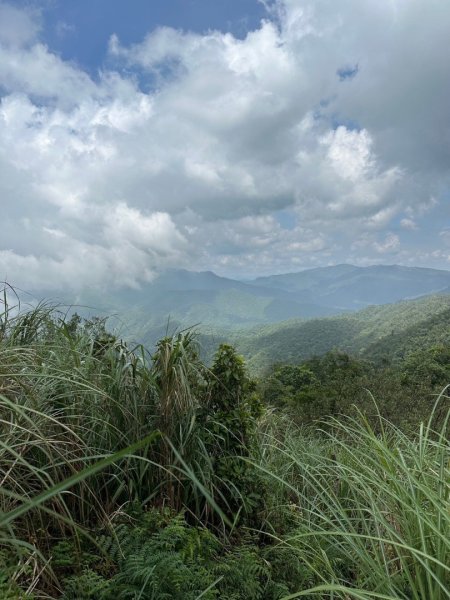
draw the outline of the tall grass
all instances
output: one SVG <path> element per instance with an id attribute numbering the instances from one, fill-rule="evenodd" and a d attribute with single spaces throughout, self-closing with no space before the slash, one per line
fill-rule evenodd
<path id="1" fill-rule="evenodd" d="M 56 583 L 51 568 L 51 562 L 43 559 L 51 555 L 51 547 L 55 540 L 89 531 L 91 527 L 108 524 L 110 515 L 125 502 L 143 502 L 154 495 L 161 479 L 160 466 L 155 460 L 157 387 L 150 363 L 142 347 L 131 351 L 118 338 L 104 336 L 101 325 L 96 330 L 85 328 L 76 331 L 55 307 L 43 304 L 24 313 L 13 311 L 6 304 L 0 315 L 0 550 L 17 553 L 17 573 L 21 573 L 21 565 L 32 558 L 44 588 L 53 589 Z"/>
<path id="2" fill-rule="evenodd" d="M 94 321 L 82 327 L 46 303 L 22 314 L 5 305 L 0 314 L 0 597 L 3 592 L 2 567 L 7 564 L 9 580 L 38 597 L 58 597 L 63 587 L 51 564 L 55 543 L 68 537 L 95 536 L 96 530 L 110 530 L 114 536 L 113 517 L 127 505 L 169 507 L 175 511 L 187 511 L 194 522 L 233 531 L 242 508 L 238 506 L 234 522 L 228 506 L 246 505 L 245 490 L 258 490 L 264 509 L 257 503 L 261 540 L 274 544 L 284 563 L 286 583 L 292 593 L 290 597 L 439 600 L 450 597 L 450 547 L 448 415 L 440 431 L 432 430 L 433 414 L 412 438 L 380 418 L 376 432 L 363 417 L 329 421 L 323 431 L 297 428 L 267 412 L 258 443 L 252 445 L 252 455 L 230 456 L 228 479 L 216 469 L 227 441 L 243 433 L 223 424 L 208 404 L 210 374 L 199 360 L 191 333 L 162 340 L 152 358 L 141 345 L 133 349 L 106 331 L 103 321 Z M 246 460 L 257 465 L 267 484 L 243 477 L 239 465 Z M 448 393 L 443 393 L 435 406 L 448 414 Z M 220 395 L 231 391 L 218 387 Z"/>
<path id="3" fill-rule="evenodd" d="M 111 515 L 129 505 L 166 505 L 177 511 L 188 509 L 195 518 L 201 520 L 208 505 L 216 506 L 211 475 L 211 463 L 201 439 L 195 416 L 200 402 L 199 393 L 205 388 L 204 369 L 197 357 L 195 341 L 189 332 L 161 341 L 153 358 L 142 346 L 132 348 L 106 331 L 104 320 L 94 320 L 81 326 L 52 305 L 42 304 L 25 312 L 11 310 L 4 298 L 4 309 L 0 313 L 0 597 L 1 591 L 2 550 L 16 553 L 16 566 L 11 579 L 18 581 L 26 578 L 22 566 L 32 560 L 40 589 L 56 592 L 60 585 L 52 571 L 51 554 L 55 542 L 66 537 L 87 535 L 96 528 L 109 527 Z"/>
<path id="4" fill-rule="evenodd" d="M 336 420 L 327 423 L 327 431 L 313 437 L 292 432 L 281 442 L 268 435 L 264 441 L 266 460 L 259 466 L 272 478 L 274 490 L 278 490 L 278 507 L 280 511 L 282 497 L 290 499 L 281 519 L 286 522 L 289 515 L 293 524 L 291 533 L 278 543 L 300 559 L 309 575 L 303 589 L 289 597 L 352 598 L 380 598 L 418 600 L 442 600 L 450 597 L 450 472 L 447 418 L 440 432 L 433 431 L 429 425 L 421 426 L 415 439 L 408 437 L 389 423 L 381 422 L 381 434 L 375 432 L 364 418 Z M 439 405 L 449 401 L 444 392 L 438 400 Z"/>

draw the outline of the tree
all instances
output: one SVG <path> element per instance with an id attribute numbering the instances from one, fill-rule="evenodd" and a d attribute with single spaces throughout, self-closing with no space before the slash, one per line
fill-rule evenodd
<path id="1" fill-rule="evenodd" d="M 222 344 L 216 353 L 209 377 L 209 387 L 203 414 L 203 421 L 205 429 L 205 444 L 213 465 L 214 472 L 217 479 L 217 488 L 219 495 L 219 505 L 232 519 L 241 508 L 249 516 L 256 508 L 262 496 L 258 488 L 258 478 L 254 469 L 247 460 L 255 447 L 258 421 L 263 412 L 262 402 L 256 392 L 256 384 L 247 375 L 244 359 L 236 353 L 233 347 L 227 344 Z"/>

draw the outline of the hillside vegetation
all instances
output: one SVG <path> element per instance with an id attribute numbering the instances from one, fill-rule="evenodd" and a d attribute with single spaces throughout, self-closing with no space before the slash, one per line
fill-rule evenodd
<path id="1" fill-rule="evenodd" d="M 377 367 L 337 352 L 294 366 L 275 367 L 265 379 L 250 379 L 244 361 L 229 344 L 219 346 L 209 369 L 199 358 L 194 336 L 189 332 L 161 339 L 151 355 L 141 345 L 133 348 L 108 331 L 105 320 L 70 318 L 43 304 L 32 311 L 15 315 L 6 305 L 0 319 L 0 597 L 9 600 L 51 598 L 67 600 L 213 600 L 279 600 L 292 598 L 442 600 L 449 597 L 450 575 L 449 458 L 447 439 L 449 412 L 449 395 L 436 392 L 450 376 L 450 348 L 441 347 L 389 368 L 409 394 L 379 399 L 379 408 L 362 400 L 367 394 L 360 385 Z M 385 420 L 391 413 L 397 425 Z"/>
<path id="2" fill-rule="evenodd" d="M 263 372 L 274 363 L 297 363 L 316 355 L 322 355 L 333 349 L 338 349 L 376 361 L 401 359 L 416 350 L 429 348 L 435 345 L 450 343 L 450 295 L 442 294 L 410 301 L 405 301 L 390 305 L 373 306 L 354 313 L 319 319 L 295 320 L 255 328 L 237 333 L 219 331 L 215 333 L 211 331 L 201 336 L 201 341 L 207 358 L 215 342 L 227 340 L 234 344 L 239 351 L 246 357 L 251 370 L 257 373 Z"/>
<path id="3" fill-rule="evenodd" d="M 123 321 L 128 337 L 153 348 L 160 336 L 198 324 L 202 331 L 229 334 L 242 332 L 257 326 L 274 324 L 289 319 L 309 319 L 353 312 L 372 305 L 391 303 L 450 290 L 450 271 L 396 266 L 357 267 L 352 265 L 337 265 L 281 275 L 276 275 L 245 282 L 218 276 L 211 272 L 192 272 L 184 270 L 166 270 L 138 289 L 121 289 L 107 295 L 93 291 L 79 293 L 77 300 L 78 311 L 88 317 L 94 309 L 102 314 L 117 314 Z M 70 305 L 74 302 L 73 294 L 60 297 L 61 303 Z M 34 296 L 42 298 L 42 292 Z"/>

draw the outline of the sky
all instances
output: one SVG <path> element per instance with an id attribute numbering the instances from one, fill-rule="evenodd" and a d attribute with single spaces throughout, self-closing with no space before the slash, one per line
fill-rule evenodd
<path id="1" fill-rule="evenodd" d="M 166 267 L 213 271 L 221 275 L 242 278 L 343 263 L 362 265 L 395 264 L 450 269 L 450 2 L 446 0 L 149 0 L 0 0 L 0 278 L 28 290 L 61 290 L 138 288 Z"/>

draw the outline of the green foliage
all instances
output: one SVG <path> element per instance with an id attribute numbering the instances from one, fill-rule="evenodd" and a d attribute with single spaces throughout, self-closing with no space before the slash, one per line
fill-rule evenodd
<path id="1" fill-rule="evenodd" d="M 207 599 L 242 600 L 249 598 L 271 600 L 281 598 L 287 588 L 273 580 L 270 563 L 263 556 L 259 548 L 250 540 L 239 543 L 230 548 L 225 547 L 214 534 L 205 528 L 188 525 L 183 516 L 166 510 L 161 512 L 153 509 L 148 512 L 140 512 L 138 517 L 116 526 L 113 535 L 98 537 L 98 543 L 102 551 L 103 563 L 98 561 L 94 571 L 92 565 L 83 567 L 82 573 L 65 578 L 63 600 L 91 600 L 153 599 L 194 600 L 200 596 Z M 107 580 L 103 574 L 107 568 L 115 574 Z"/>
<path id="2" fill-rule="evenodd" d="M 112 591 L 112 582 L 99 575 L 89 568 L 85 568 L 81 573 L 67 578 L 65 582 L 64 592 L 60 600 L 106 600 L 111 597 Z"/>
<path id="3" fill-rule="evenodd" d="M 176 600 L 193 600 L 215 582 L 205 563 L 213 558 L 217 544 L 209 530 L 187 526 L 182 515 L 174 517 L 164 528 L 149 536 L 144 526 L 131 529 L 127 538 L 121 540 L 121 549 L 124 557 L 119 561 L 119 572 L 112 580 L 115 599 L 134 597 L 162 599 L 169 598 Z M 216 597 L 216 593 L 211 590 L 203 596 L 208 599 Z"/>
<path id="4" fill-rule="evenodd" d="M 0 598 L 3 600 L 33 600 L 33 595 L 24 592 L 19 583 L 25 579 L 31 579 L 32 575 L 32 566 L 21 559 L 20 554 L 19 555 L 0 549 Z"/>
<path id="5" fill-rule="evenodd" d="M 250 542 L 235 547 L 224 557 L 215 570 L 222 578 L 218 585 L 219 597 L 228 600 L 243 600 L 249 598 L 257 600 L 278 600 L 284 595 L 287 589 L 283 583 L 279 583 L 273 579 L 271 565 L 269 561 L 265 559 L 260 549 Z"/>
<path id="6" fill-rule="evenodd" d="M 263 381 L 261 387 L 264 402 L 269 405 L 285 408 L 297 405 L 307 401 L 306 397 L 310 389 L 318 386 L 319 382 L 313 371 L 305 364 L 299 365 L 283 365 L 274 367 L 273 372 L 268 375 Z"/>
<path id="7" fill-rule="evenodd" d="M 335 416 L 344 412 L 354 403 L 358 403 L 363 380 L 371 370 L 369 365 L 342 352 L 332 351 L 321 357 L 316 357 L 296 366 L 286 365 L 276 367 L 263 384 L 263 397 L 268 404 L 286 409 L 292 417 L 298 421 L 305 422 L 329 416 Z"/>
<path id="8" fill-rule="evenodd" d="M 218 348 L 210 374 L 207 401 L 200 416 L 203 430 L 205 448 L 211 460 L 217 482 L 216 489 L 219 505 L 231 518 L 243 508 L 248 517 L 256 510 L 262 498 L 257 475 L 247 460 L 254 450 L 259 417 L 261 417 L 263 411 L 261 401 L 255 392 L 256 384 L 248 377 L 243 359 L 231 346 L 224 344 Z"/>
<path id="9" fill-rule="evenodd" d="M 156 423 L 158 428 L 163 434 L 157 459 L 160 464 L 172 467 L 161 474 L 162 480 L 162 490 L 171 507 L 181 510 L 185 494 L 184 487 L 187 483 L 179 473 L 191 457 L 192 447 L 196 442 L 194 431 L 196 415 L 199 407 L 200 399 L 205 387 L 205 370 L 199 359 L 194 335 L 191 331 L 171 337 L 164 337 L 157 345 L 156 351 L 152 358 L 152 374 L 154 378 L 158 399 L 155 407 L 157 416 Z"/>
<path id="10" fill-rule="evenodd" d="M 319 356 L 336 349 L 379 363 L 400 361 L 411 352 L 439 345 L 450 345 L 450 294 L 445 294 L 380 306 L 371 306 L 360 311 L 342 315 L 305 320 L 295 319 L 238 331 L 219 331 L 215 333 L 205 328 L 204 343 L 211 353 L 211 340 L 220 339 L 232 343 L 246 359 L 250 370 L 257 374 L 268 373 L 274 364 L 298 364 L 315 356 Z"/>
<path id="11" fill-rule="evenodd" d="M 98 552 L 96 553 L 80 545 L 81 540 L 78 540 L 74 539 L 63 539 L 52 545 L 51 551 L 53 568 L 63 573 L 89 566 L 98 561 Z"/>
<path id="12" fill-rule="evenodd" d="M 390 599 L 439 600 L 447 599 L 450 585 L 449 453 L 445 422 L 440 432 L 433 432 L 428 422 L 412 439 L 387 422 L 381 422 L 381 433 L 377 434 L 363 418 L 331 421 L 332 429 L 321 438 L 319 448 L 316 439 L 302 440 L 300 431 L 285 431 L 283 440 L 266 438 L 269 461 L 264 463 L 264 471 L 272 474 L 273 481 L 291 500 L 298 523 L 285 538 L 284 547 L 303 564 L 309 576 L 306 587 L 318 586 L 314 597 L 329 598 L 370 598 L 373 592 Z M 440 403 L 449 399 L 441 397 Z"/>
<path id="13" fill-rule="evenodd" d="M 277 600 L 291 594 L 314 595 L 313 586 L 322 598 L 366 598 L 374 591 L 388 598 L 442 600 L 449 585 L 448 448 L 448 397 L 443 395 L 434 411 L 435 394 L 450 377 L 450 350 L 446 343 L 408 351 L 402 359 L 369 361 L 335 350 L 295 365 L 277 365 L 259 385 L 249 377 L 244 360 L 230 345 L 220 345 L 210 370 L 200 360 L 192 332 L 161 340 L 152 358 L 140 345 L 134 349 L 108 330 L 103 319 L 84 321 L 75 315 L 69 319 L 44 304 L 26 315 L 0 314 L 0 596 L 11 600 L 36 597 L 70 600 L 243 599 Z M 379 318 L 367 311 L 367 322 L 356 327 L 362 345 Z M 378 416 L 368 389 L 381 401 L 382 415 L 410 430 L 409 435 Z M 354 403 L 362 415 L 356 420 L 335 416 L 355 413 Z M 416 425 L 429 417 L 428 426 Z"/>
<path id="14" fill-rule="evenodd" d="M 413 431 L 421 421 L 428 419 L 437 394 L 450 382 L 450 347 L 440 346 L 412 353 L 403 361 L 394 364 L 386 363 L 378 365 L 336 350 L 308 360 L 298 365 L 277 366 L 259 385 L 263 399 L 270 406 L 276 407 L 288 413 L 292 419 L 299 423 L 306 423 L 331 416 L 354 415 L 356 410 L 363 412 L 375 428 L 379 427 L 378 413 L 403 429 Z M 434 426 L 439 427 L 446 415 L 445 408 L 434 413 Z"/>
<path id="15" fill-rule="evenodd" d="M 394 362 L 401 361 L 411 353 L 428 349 L 434 346 L 450 346 L 450 309 L 448 305 L 450 296 L 446 295 L 413 302 L 411 307 L 407 304 L 409 311 L 398 315 L 394 313 L 390 319 L 391 330 L 389 332 L 384 325 L 384 335 L 379 334 L 366 345 L 362 350 L 367 357 L 377 362 L 388 361 Z M 378 328 L 383 325 L 381 313 Z M 417 313 L 412 311 L 412 307 L 421 311 Z"/>
<path id="16" fill-rule="evenodd" d="M 417 387 L 427 386 L 432 389 L 437 386 L 441 388 L 450 382 L 450 346 L 435 346 L 425 350 L 421 350 L 410 353 L 401 365 L 402 382 Z"/>

